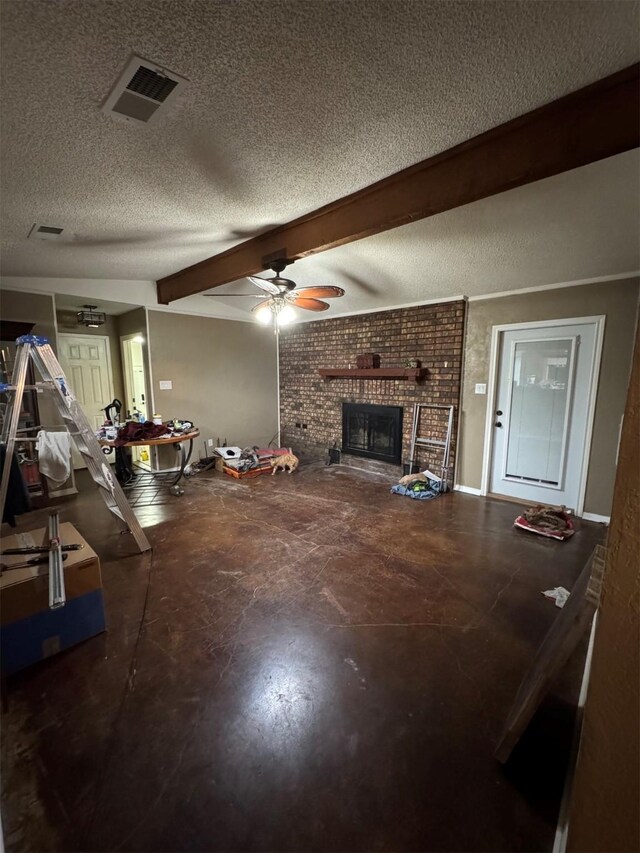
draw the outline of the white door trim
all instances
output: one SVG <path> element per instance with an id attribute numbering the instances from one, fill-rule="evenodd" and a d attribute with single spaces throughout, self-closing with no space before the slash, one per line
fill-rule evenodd
<path id="1" fill-rule="evenodd" d="M 122 363 L 123 385 L 124 397 L 127 398 L 129 394 L 129 384 L 130 376 L 128 376 L 128 369 L 130 369 L 130 361 L 125 343 L 134 339 L 140 336 L 140 333 L 130 333 L 132 334 L 122 335 L 119 337 L 120 345 L 120 351 Z M 125 411 L 125 417 L 128 410 L 128 399 L 122 401 Z"/>
<path id="2" fill-rule="evenodd" d="M 131 390 L 129 386 L 131 377 L 128 372 L 131 367 L 129 352 L 125 344 L 140 338 L 141 342 L 145 380 L 145 405 L 148 420 L 152 420 L 155 412 L 152 395 L 153 383 L 150 375 L 151 371 L 150 360 L 148 356 L 148 343 L 149 337 L 148 314 L 145 308 L 145 333 L 138 331 L 119 336 L 123 371 L 123 387 L 125 399 L 122 401 L 125 409 L 125 415 L 128 410 L 128 400 Z M 137 455 L 141 448 L 136 448 L 132 452 L 136 457 L 133 463 L 147 470 L 159 470 L 158 461 L 158 448 L 154 446 L 148 448 L 149 454 L 149 462 L 143 462 Z M 151 405 L 148 405 L 147 400 L 151 400 Z"/>
<path id="3" fill-rule="evenodd" d="M 79 333 L 59 333 L 58 338 L 78 337 L 86 339 L 87 341 L 100 340 L 104 341 L 105 347 L 109 389 L 111 399 L 113 399 L 115 395 L 114 387 L 112 366 L 110 348 L 110 340 L 109 336 L 103 335 L 90 335 Z M 60 352 L 60 362 L 62 359 L 62 355 Z"/>
<path id="4" fill-rule="evenodd" d="M 591 446 L 597 391 L 600 371 L 606 315 L 597 315 L 593 316 L 567 318 L 496 325 L 492 327 L 489 373 L 489 382 L 486 414 L 481 487 L 480 494 L 484 496 L 488 494 L 493 446 L 493 423 L 497 392 L 497 377 L 499 366 L 500 335 L 505 332 L 547 328 L 558 326 L 585 324 L 595 324 L 596 331 L 592 363 L 590 368 L 591 374 L 591 384 L 588 394 L 587 420 L 577 505 L 574 513 L 578 516 L 583 516 L 589 457 Z"/>

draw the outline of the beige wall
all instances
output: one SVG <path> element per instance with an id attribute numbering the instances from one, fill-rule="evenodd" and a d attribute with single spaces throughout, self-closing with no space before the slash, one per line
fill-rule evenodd
<path id="1" fill-rule="evenodd" d="M 0 315 L 4 320 L 30 322 L 35 324 L 31 333 L 48 338 L 53 350 L 57 353 L 56 323 L 53 296 L 44 294 L 37 294 L 1 289 L 0 294 Z M 59 425 L 62 421 L 49 395 L 45 394 L 38 394 L 38 406 L 41 424 L 45 426 Z"/>
<path id="2" fill-rule="evenodd" d="M 277 432 L 276 340 L 272 330 L 248 323 L 167 313 L 150 310 L 148 314 L 150 357 L 153 379 L 153 396 L 156 410 L 164 420 L 175 417 L 193 420 L 200 430 L 202 436 L 194 450 L 194 458 L 204 454 L 203 442 L 208 439 L 227 438 L 229 444 L 265 446 Z M 160 390 L 159 380 L 172 380 L 172 391 Z"/>
<path id="3" fill-rule="evenodd" d="M 119 336 L 124 336 L 138 334 L 142 334 L 146 339 L 146 313 L 144 308 L 137 308 L 128 312 L 118 315 L 116 319 L 117 321 L 118 332 Z"/>
<path id="4" fill-rule="evenodd" d="M 638 569 L 638 555 L 640 551 L 640 501 L 639 497 L 640 445 L 640 339 L 636 344 L 634 372 L 630 385 L 621 443 L 602 594 L 597 624 L 590 677 L 570 812 L 567 850 L 572 851 L 638 851 L 640 847 L 640 640 L 638 615 L 640 611 L 640 577 Z"/>
<path id="5" fill-rule="evenodd" d="M 606 315 L 604 343 L 586 491 L 585 512 L 610 516 L 615 476 L 615 464 L 620 424 L 624 408 L 631 361 L 638 301 L 639 285 L 638 278 L 556 289 L 470 302 L 468 306 L 461 415 L 461 426 L 456 483 L 479 490 L 481 482 L 487 396 L 474 394 L 475 383 L 488 383 L 492 326 L 501 324 L 598 315 Z"/>
<path id="6" fill-rule="evenodd" d="M 4 320 L 30 322 L 34 323 L 33 334 L 40 335 L 48 338 L 53 350 L 57 350 L 54 305 L 52 295 L 27 293 L 2 289 L 0 293 L 0 314 Z"/>
<path id="7" fill-rule="evenodd" d="M 77 325 L 76 312 L 65 309 L 57 309 L 56 314 L 59 334 L 74 334 L 104 336 L 108 338 L 111 361 L 114 395 L 118 399 L 123 400 L 124 391 L 122 371 L 122 365 L 118 327 L 116 318 L 108 315 L 104 324 L 97 328 L 89 328 Z"/>

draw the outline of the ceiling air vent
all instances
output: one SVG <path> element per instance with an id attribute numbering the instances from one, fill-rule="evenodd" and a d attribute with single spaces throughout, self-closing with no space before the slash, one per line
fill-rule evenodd
<path id="1" fill-rule="evenodd" d="M 152 122 L 167 104 L 173 101 L 188 81 L 182 77 L 140 57 L 133 56 L 116 82 L 102 107 L 103 111 L 118 120 L 138 122 L 146 124 Z"/>
<path id="2" fill-rule="evenodd" d="M 36 222 L 29 231 L 28 238 L 33 238 L 45 240 L 57 240 L 62 234 L 64 229 L 61 227 L 46 225 L 38 225 Z"/>

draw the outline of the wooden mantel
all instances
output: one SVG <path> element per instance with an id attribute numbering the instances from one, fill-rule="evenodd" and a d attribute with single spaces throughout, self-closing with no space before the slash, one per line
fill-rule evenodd
<path id="1" fill-rule="evenodd" d="M 368 368 L 364 369 L 358 368 L 319 368 L 319 375 L 326 379 L 341 378 L 378 379 L 412 379 L 418 382 L 426 378 L 428 371 L 426 368 L 412 368 L 390 367 L 388 368 Z"/>

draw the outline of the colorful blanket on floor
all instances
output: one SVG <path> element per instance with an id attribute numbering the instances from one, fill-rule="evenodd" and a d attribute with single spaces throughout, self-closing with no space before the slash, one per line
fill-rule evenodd
<path id="1" fill-rule="evenodd" d="M 558 509 L 542 505 L 538 505 L 528 509 L 516 518 L 514 526 L 527 531 L 550 538 L 563 540 L 571 537 L 575 532 L 573 523 L 569 515 L 564 508 Z"/>
<path id="2" fill-rule="evenodd" d="M 415 481 L 406 486 L 399 483 L 391 488 L 391 493 L 398 494 L 419 500 L 430 500 L 439 496 L 440 492 L 434 481 Z"/>

